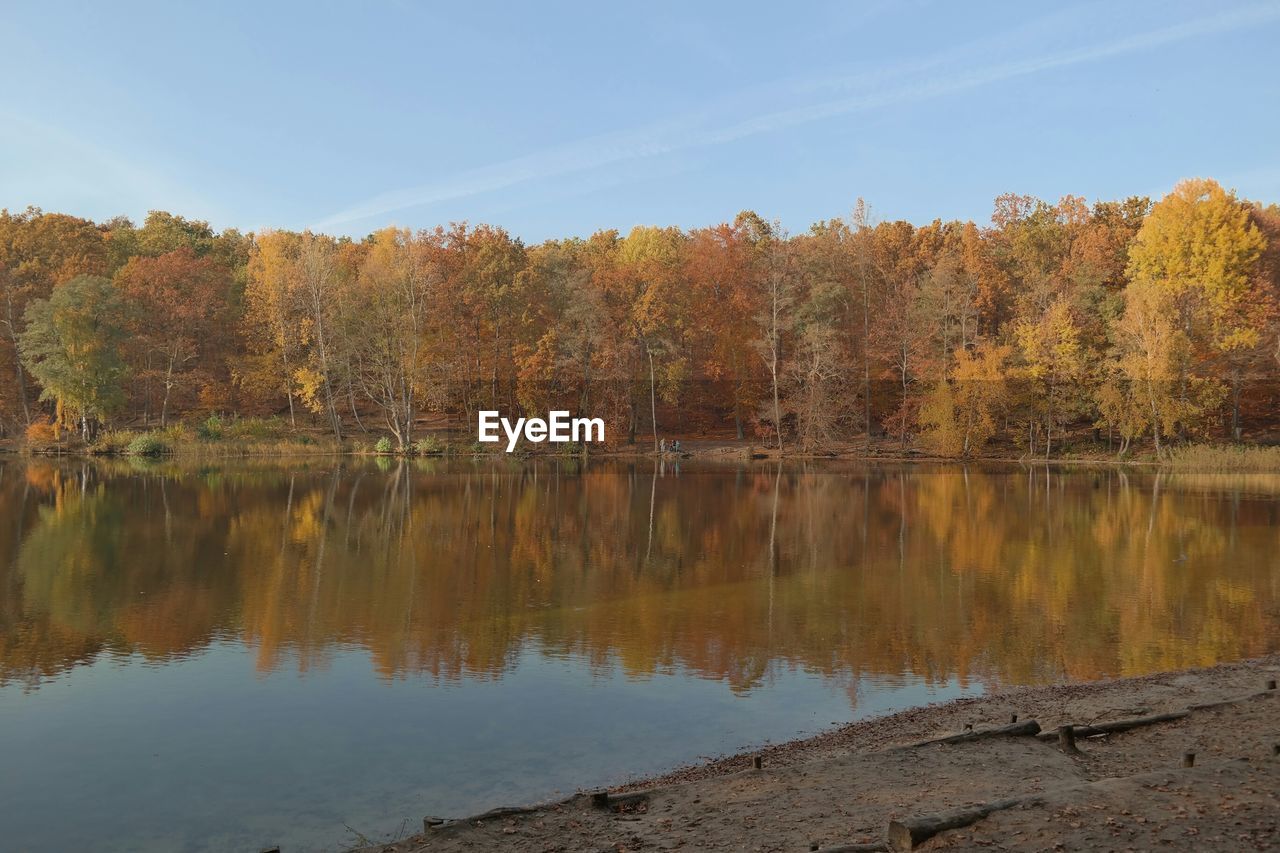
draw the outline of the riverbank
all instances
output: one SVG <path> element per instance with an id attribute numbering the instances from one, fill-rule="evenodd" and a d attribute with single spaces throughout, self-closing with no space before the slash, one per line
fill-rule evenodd
<path id="1" fill-rule="evenodd" d="M 528 808 L 501 809 L 472 818 L 447 822 L 405 840 L 362 848 L 365 853 L 484 850 L 537 851 L 741 850 L 1010 849 L 1124 849 L 1239 850 L 1266 849 L 1280 836 L 1280 738 L 1280 654 L 1208 668 L 1091 683 L 1018 688 L 857 722 L 818 736 L 743 753 L 654 778 L 625 780 L 607 792 L 582 792 L 567 800 Z M 1073 725 L 1077 752 L 1062 746 L 1061 727 Z"/>
<path id="2" fill-rule="evenodd" d="M 181 425 L 162 430 L 121 430 L 102 434 L 91 446 L 72 438 L 62 443 L 0 440 L 0 451 L 40 457 L 106 457 L 167 458 L 199 461 L 250 457 L 333 456 L 359 456 L 389 459 L 493 458 L 512 460 L 537 459 L 654 459 L 669 463 L 691 460 L 735 463 L 761 461 L 957 464 L 966 463 L 1060 465 L 1165 469 L 1176 471 L 1232 473 L 1280 473 L 1280 446 L 1269 444 L 1189 444 L 1175 446 L 1159 457 L 1150 452 L 1138 452 L 1119 457 L 1104 446 L 1081 442 L 1068 454 L 1047 457 L 1027 454 L 1016 447 L 993 445 L 984 454 L 965 458 L 941 457 L 886 437 L 840 443 L 820 452 L 781 451 L 742 438 L 696 436 L 680 437 L 681 451 L 658 451 L 649 443 L 584 448 L 523 443 L 510 455 L 495 445 L 481 445 L 447 430 L 425 431 L 406 451 L 397 450 L 388 437 L 369 434 L 339 442 L 325 432 L 284 430 L 278 422 L 247 418 L 225 433 L 208 434 L 207 424 L 195 432 Z"/>

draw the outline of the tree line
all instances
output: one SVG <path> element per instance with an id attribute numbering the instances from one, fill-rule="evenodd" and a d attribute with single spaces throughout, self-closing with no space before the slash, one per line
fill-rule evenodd
<path id="1" fill-rule="evenodd" d="M 534 414 L 558 407 L 605 418 L 611 442 L 658 442 L 661 431 L 719 430 L 790 451 L 810 453 L 874 437 L 948 456 L 975 455 L 996 440 L 1048 457 L 1085 429 L 1124 453 L 1138 440 L 1161 452 L 1174 440 L 1261 436 L 1275 424 L 1276 373 L 1280 368 L 1280 207 L 1245 201 L 1213 181 L 1193 178 L 1153 205 L 1146 197 L 1094 203 L 1069 195 L 1055 204 L 1011 193 L 996 199 L 991 223 L 878 221 L 860 199 L 849 217 L 824 221 L 797 235 L 752 212 L 707 228 L 641 227 L 527 245 L 497 226 L 460 224 L 417 231 L 389 227 L 358 240 L 303 231 L 214 232 L 208 224 L 157 210 L 140 227 L 122 217 L 100 223 L 36 209 L 0 215 L 0 376 L 0 429 L 11 435 L 40 426 L 73 429 L 90 441 L 103 425 L 159 426 L 212 413 L 280 416 L 295 428 L 322 426 L 338 439 L 371 430 L 388 433 L 406 450 L 431 414 L 472 422 L 479 408 Z"/>

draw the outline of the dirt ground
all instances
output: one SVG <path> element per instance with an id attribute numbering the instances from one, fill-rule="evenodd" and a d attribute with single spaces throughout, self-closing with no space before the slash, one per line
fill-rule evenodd
<path id="1" fill-rule="evenodd" d="M 565 801 L 451 821 L 404 841 L 366 848 L 367 853 L 418 853 L 428 851 L 772 851 L 902 849 L 993 850 L 1280 850 L 1280 691 L 1264 689 L 1268 680 L 1280 678 L 1280 654 L 1201 670 L 1084 684 L 1017 689 L 855 723 L 822 735 L 679 770 L 658 778 L 631 781 L 603 793 L 583 792 Z M 1077 738 L 1078 754 L 1064 753 L 1056 731 L 1061 724 L 1094 725 L 1189 709 L 1183 717 L 1102 736 Z M 925 837 L 927 817 L 1003 801 L 1004 807 L 982 818 L 960 817 L 962 825 Z M 1034 719 L 1042 735 L 983 735 L 1010 722 L 1015 713 L 1020 724 Z M 924 740 L 969 732 L 981 735 L 965 742 L 920 744 Z M 890 833 L 891 820 L 905 824 Z"/>

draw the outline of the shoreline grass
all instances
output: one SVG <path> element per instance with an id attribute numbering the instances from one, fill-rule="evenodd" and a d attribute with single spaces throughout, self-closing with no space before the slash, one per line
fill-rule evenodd
<path id="1" fill-rule="evenodd" d="M 580 446 L 538 448 L 524 443 L 511 455 L 496 452 L 493 446 L 454 440 L 458 437 L 428 432 L 400 451 L 388 436 L 372 433 L 336 441 L 331 435 L 297 430 L 278 417 L 224 419 L 213 415 L 193 427 L 183 423 L 148 429 L 121 428 L 103 432 L 88 446 L 64 431 L 64 441 L 28 441 L 1 448 L 32 455 L 199 459 L 333 455 L 408 458 L 504 456 L 512 460 L 549 456 L 576 457 L 583 452 Z M 720 439 L 692 440 L 685 457 L 730 461 L 748 457 L 781 461 L 862 461 L 867 463 L 1093 465 L 1160 469 L 1175 472 L 1280 474 L 1280 445 L 1198 443 L 1174 446 L 1161 457 L 1149 452 L 1118 457 L 1101 446 L 1087 444 L 1074 446 L 1068 454 L 1048 458 L 1015 456 L 1016 448 L 990 448 L 989 454 L 963 459 L 929 455 L 912 446 L 898 453 L 896 447 L 867 445 L 836 447 L 825 453 L 788 453 L 780 457 L 750 441 Z M 589 452 L 595 458 L 638 458 L 655 456 L 646 444 L 611 446 Z"/>
<path id="2" fill-rule="evenodd" d="M 1173 470 L 1216 472 L 1280 472 L 1280 447 L 1271 446 L 1195 444 L 1172 448 L 1162 465 Z"/>

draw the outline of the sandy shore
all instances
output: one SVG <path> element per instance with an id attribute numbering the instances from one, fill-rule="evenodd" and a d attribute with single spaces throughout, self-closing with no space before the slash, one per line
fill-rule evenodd
<path id="1" fill-rule="evenodd" d="M 1259 850 L 1280 848 L 1280 690 L 1266 690 L 1268 681 L 1280 678 L 1280 654 L 1198 670 L 1084 684 L 1015 689 L 858 722 L 822 735 L 704 764 L 539 806 L 507 809 L 447 823 L 402 841 L 365 848 L 386 853 L 465 850 L 556 851 L 725 850 L 773 851 L 905 849 L 1008 850 Z M 1122 731 L 1077 738 L 1078 753 L 1067 753 L 1060 744 L 1059 726 L 1096 726 L 1161 715 L 1172 718 Z M 1021 729 L 1040 728 L 1040 734 L 993 732 L 1009 726 L 1015 714 Z M 959 734 L 960 741 L 920 743 Z"/>

